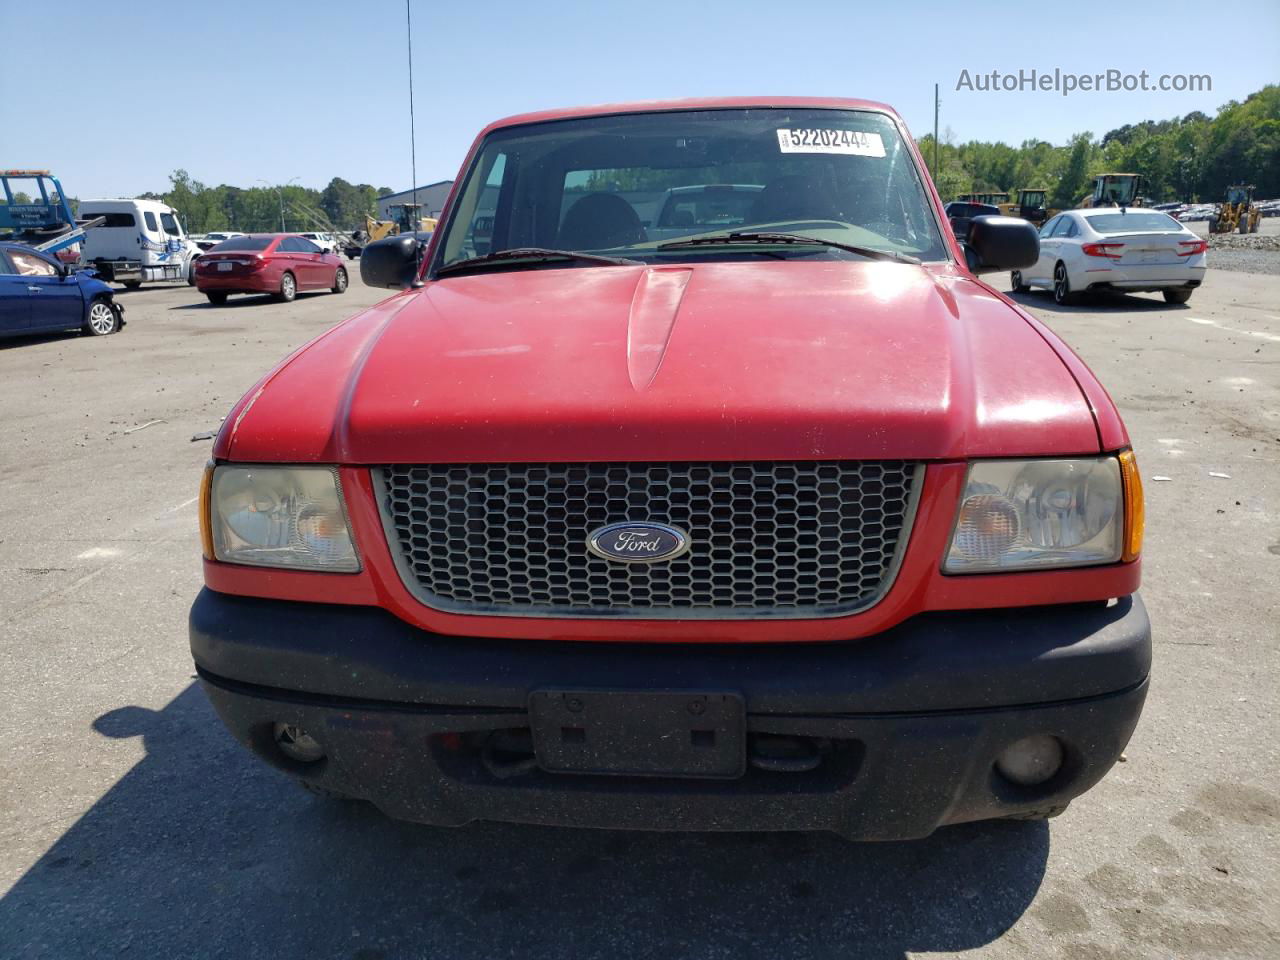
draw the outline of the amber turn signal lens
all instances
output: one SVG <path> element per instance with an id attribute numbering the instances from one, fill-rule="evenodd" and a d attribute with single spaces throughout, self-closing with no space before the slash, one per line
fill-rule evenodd
<path id="1" fill-rule="evenodd" d="M 215 463 L 211 460 L 205 466 L 202 477 L 199 494 L 199 524 L 203 556 L 209 560 L 215 560 L 212 536 L 212 531 L 210 515 L 210 504 L 212 481 Z"/>
<path id="2" fill-rule="evenodd" d="M 1145 514 L 1143 489 L 1135 456 L 1132 450 L 1125 450 L 1119 456 L 1122 477 L 1125 514 L 1124 548 L 1122 555 L 1122 562 L 1130 562 L 1136 559 L 1141 552 L 1144 534 Z"/>

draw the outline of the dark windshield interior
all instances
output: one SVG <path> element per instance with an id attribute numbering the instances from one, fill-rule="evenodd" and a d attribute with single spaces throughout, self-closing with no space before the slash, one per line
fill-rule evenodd
<path id="1" fill-rule="evenodd" d="M 499 129 L 486 139 L 469 169 L 435 258 L 436 267 L 513 248 L 542 247 L 665 262 L 714 256 L 851 256 L 825 247 L 793 247 L 781 252 L 742 247 L 659 250 L 659 243 L 724 232 L 788 232 L 930 260 L 947 256 L 913 160 L 892 121 L 880 113 L 846 110 L 756 108 L 683 111 L 582 118 Z"/>
<path id="2" fill-rule="evenodd" d="M 244 236 L 231 238 L 220 243 L 212 251 L 222 252 L 235 251 L 260 251 L 265 249 L 271 242 L 273 238 L 269 236 Z"/>

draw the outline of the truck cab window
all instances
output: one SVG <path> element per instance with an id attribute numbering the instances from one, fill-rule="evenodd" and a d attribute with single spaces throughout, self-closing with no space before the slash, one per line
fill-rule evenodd
<path id="1" fill-rule="evenodd" d="M 158 227 L 156 218 L 153 212 L 147 211 L 144 214 L 144 220 L 147 230 L 153 232 L 158 232 Z"/>
<path id="2" fill-rule="evenodd" d="M 482 180 L 477 178 L 478 190 L 473 189 L 463 198 L 462 207 L 470 211 L 468 225 L 465 231 L 453 235 L 460 239 L 460 249 L 468 256 L 484 255 L 491 252 L 498 200 L 507 170 L 507 154 L 500 151 L 492 160 Z"/>
<path id="3" fill-rule="evenodd" d="M 165 212 L 160 214 L 160 222 L 166 234 L 173 236 L 182 236 L 182 231 L 175 217 L 170 213 Z"/>

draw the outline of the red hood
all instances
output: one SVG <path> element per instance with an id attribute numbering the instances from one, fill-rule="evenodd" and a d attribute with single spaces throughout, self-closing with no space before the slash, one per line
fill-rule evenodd
<path id="1" fill-rule="evenodd" d="M 484 273 L 444 279 L 388 300 L 331 331 L 287 361 L 229 417 L 217 454 L 239 460 L 280 460 L 352 463 L 574 460 L 831 459 L 957 459 L 976 456 L 1075 454 L 1097 451 L 1100 443 L 1090 407 L 1062 357 L 1026 319 L 983 286 L 961 275 L 888 262 L 794 261 L 736 262 L 664 267 L 548 269 Z"/>

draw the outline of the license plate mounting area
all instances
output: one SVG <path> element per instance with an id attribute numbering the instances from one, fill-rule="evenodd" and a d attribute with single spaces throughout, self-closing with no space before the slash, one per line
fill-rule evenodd
<path id="1" fill-rule="evenodd" d="M 728 779 L 742 777 L 746 767 L 745 702 L 739 693 L 727 691 L 650 691 L 543 689 L 530 694 L 529 713 L 535 755 L 540 767 L 547 772 L 627 776 Z"/>

